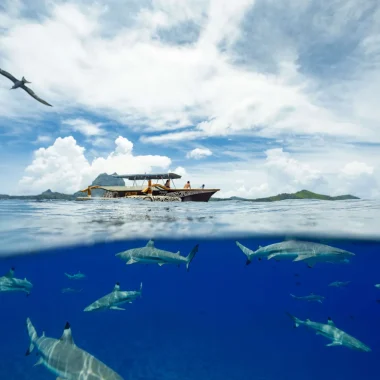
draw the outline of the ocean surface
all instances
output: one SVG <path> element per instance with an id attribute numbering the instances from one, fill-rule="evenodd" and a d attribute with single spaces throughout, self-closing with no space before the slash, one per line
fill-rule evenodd
<path id="1" fill-rule="evenodd" d="M 175 202 L 171 203 L 151 202 L 123 199 L 114 200 L 95 200 L 83 202 L 69 201 L 34 201 L 0 200 L 0 255 L 15 252 L 31 252 L 63 246 L 120 240 L 155 238 L 169 239 L 235 237 L 274 235 L 317 235 L 323 237 L 338 237 L 365 238 L 380 237 L 380 200 L 356 200 L 338 201 L 294 200 L 266 203 L 257 203 L 244 201 L 198 202 Z"/>
<path id="2" fill-rule="evenodd" d="M 34 285 L 30 295 L 20 292 L 0 294 L 0 379 L 48 380 L 57 378 L 42 365 L 33 366 L 39 358 L 34 353 L 24 356 L 30 343 L 25 324 L 29 316 L 39 335 L 44 331 L 47 337 L 60 339 L 66 322 L 70 323 L 75 344 L 93 355 L 126 379 L 145 380 L 204 380 L 286 379 L 297 380 L 378 379 L 380 350 L 380 290 L 373 285 L 380 283 L 380 203 L 375 201 L 291 201 L 261 204 L 242 202 L 176 203 L 171 204 L 117 201 L 99 202 L 62 202 L 0 201 L 0 224 L 1 242 L 0 277 L 15 267 L 15 277 L 28 280 Z M 236 241 L 251 249 L 283 241 L 289 237 L 318 242 L 353 252 L 355 256 L 346 264 L 318 263 L 310 269 L 303 261 L 254 260 L 247 266 L 246 257 L 236 245 Z M 142 264 L 127 265 L 115 255 L 124 250 L 145 246 L 152 237 L 157 248 L 187 256 L 195 245 L 199 243 L 199 249 L 187 272 L 185 266 Z M 297 330 L 287 312 L 301 319 L 325 323 L 330 317 L 338 327 L 370 347 L 372 352 L 355 351 L 346 347 L 325 347 L 331 341 L 302 325 Z M 118 281 L 122 290 L 137 290 L 143 282 L 142 297 L 129 304 L 122 305 L 126 310 L 83 312 L 84 308 L 113 289 Z M 289 295 L 304 296 L 313 293 L 326 297 L 322 303 L 297 300 Z M 339 288 L 328 286 L 332 281 L 351 281 L 347 286 Z M 79 271 L 87 277 L 72 281 L 64 273 L 74 274 Z M 72 288 L 80 292 L 62 293 L 63 288 Z"/>

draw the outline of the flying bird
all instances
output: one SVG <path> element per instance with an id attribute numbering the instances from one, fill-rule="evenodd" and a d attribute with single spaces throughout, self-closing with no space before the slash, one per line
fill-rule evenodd
<path id="1" fill-rule="evenodd" d="M 22 88 L 24 90 L 31 96 L 41 103 L 51 107 L 53 106 L 44 100 L 40 98 L 29 88 L 24 84 L 27 83 L 32 83 L 28 81 L 27 81 L 23 76 L 21 80 L 18 80 L 9 73 L 1 69 L 0 70 L 0 74 L 1 74 L 11 80 L 14 84 L 11 88 L 12 89 Z"/>

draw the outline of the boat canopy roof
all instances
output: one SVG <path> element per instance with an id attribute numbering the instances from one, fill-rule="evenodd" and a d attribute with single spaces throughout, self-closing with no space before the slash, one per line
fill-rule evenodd
<path id="1" fill-rule="evenodd" d="M 173 173 L 166 173 L 164 174 L 135 174 L 117 175 L 113 175 L 113 177 L 118 178 L 123 178 L 131 180 L 147 180 L 152 179 L 156 180 L 161 179 L 177 179 L 181 178 L 181 176 L 177 174 Z"/>

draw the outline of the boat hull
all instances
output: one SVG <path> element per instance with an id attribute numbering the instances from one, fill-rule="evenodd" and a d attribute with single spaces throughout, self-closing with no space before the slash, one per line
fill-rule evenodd
<path id="1" fill-rule="evenodd" d="M 112 192 L 109 196 L 101 197 L 79 197 L 75 199 L 78 201 L 97 200 L 113 200 L 123 198 L 139 199 L 146 200 L 163 201 L 167 202 L 173 200 L 173 201 L 192 202 L 208 202 L 212 195 L 216 193 L 220 189 L 183 189 L 157 190 L 155 189 L 152 194 L 152 196 L 150 196 L 141 192 Z"/>
<path id="2" fill-rule="evenodd" d="M 159 194 L 169 196 L 179 197 L 184 202 L 208 202 L 209 200 L 212 196 L 214 194 L 219 190 L 215 189 L 202 189 L 178 190 L 173 189 Z"/>

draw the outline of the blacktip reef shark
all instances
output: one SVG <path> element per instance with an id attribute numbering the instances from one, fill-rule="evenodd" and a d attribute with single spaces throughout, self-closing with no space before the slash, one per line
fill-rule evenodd
<path id="1" fill-rule="evenodd" d="M 321 335 L 328 339 L 329 339 L 333 342 L 326 345 L 329 347 L 334 346 L 345 346 L 351 349 L 353 349 L 366 352 L 370 352 L 371 350 L 368 346 L 361 342 L 357 339 L 351 336 L 345 332 L 337 328 L 331 318 L 328 318 L 327 324 L 320 323 L 311 321 L 309 318 L 304 321 L 297 318 L 289 313 L 286 314 L 292 319 L 294 323 L 294 327 L 299 327 L 300 325 L 304 325 L 309 328 L 315 330 L 317 335 Z"/>
<path id="2" fill-rule="evenodd" d="M 155 248 L 154 244 L 154 240 L 150 240 L 145 247 L 136 248 L 124 251 L 114 255 L 125 261 L 127 265 L 136 263 L 151 264 L 157 264 L 161 266 L 165 264 L 177 264 L 178 266 L 181 264 L 186 264 L 187 271 L 189 271 L 189 266 L 194 257 L 198 251 L 198 244 L 194 246 L 194 247 L 187 257 L 181 256 L 179 251 L 175 253 Z"/>
<path id="3" fill-rule="evenodd" d="M 37 96 L 30 88 L 25 85 L 27 83 L 32 83 L 28 81 L 24 78 L 23 76 L 21 80 L 16 79 L 13 75 L 4 70 L 0 69 L 0 74 L 4 76 L 13 82 L 15 84 L 11 87 L 11 91 L 13 89 L 21 88 L 28 93 L 28 94 L 41 103 L 48 106 L 52 107 L 52 105 L 48 103 L 44 100 Z"/>
<path id="4" fill-rule="evenodd" d="M 64 274 L 70 279 L 73 280 L 77 280 L 81 279 L 86 278 L 86 275 L 82 273 L 79 270 L 78 273 L 71 275 L 67 273 Z"/>
<path id="5" fill-rule="evenodd" d="M 14 275 L 15 268 L 12 267 L 7 274 L 1 277 L 0 278 L 0 292 L 24 292 L 28 294 L 26 295 L 29 295 L 33 286 L 31 282 L 29 282 L 26 278 L 22 279 L 15 278 Z"/>
<path id="6" fill-rule="evenodd" d="M 348 263 L 350 258 L 355 255 L 354 253 L 326 245 L 312 242 L 293 240 L 287 240 L 282 242 L 273 244 L 263 247 L 260 246 L 256 251 L 251 250 L 240 243 L 236 241 L 237 246 L 240 248 L 247 257 L 246 265 L 249 265 L 254 258 L 258 258 L 260 260 L 265 257 L 269 260 L 273 258 L 277 261 L 284 260 L 303 261 L 310 267 L 314 266 L 317 262 L 340 263 Z"/>
<path id="7" fill-rule="evenodd" d="M 348 285 L 351 281 L 346 281 L 344 282 L 340 281 L 336 281 L 331 283 L 327 286 L 332 287 L 344 287 Z"/>
<path id="8" fill-rule="evenodd" d="M 142 296 L 142 282 L 140 285 L 140 291 L 120 291 L 120 284 L 117 282 L 114 287 L 113 291 L 97 300 L 88 306 L 84 310 L 85 312 L 107 310 L 126 310 L 122 308 L 118 306 L 125 303 L 131 303 L 137 298 Z"/>
<path id="9" fill-rule="evenodd" d="M 35 365 L 43 365 L 49 370 L 57 376 L 57 380 L 123 380 L 123 378 L 103 363 L 87 352 L 76 346 L 73 339 L 70 325 L 67 321 L 62 335 L 60 339 L 46 337 L 44 333 L 39 337 L 29 318 L 28 317 L 26 322 L 28 334 L 31 342 L 25 355 L 29 355 L 36 346 L 37 353 L 40 357 Z"/>
<path id="10" fill-rule="evenodd" d="M 317 302 L 322 303 L 325 298 L 325 297 L 319 295 L 313 294 L 315 293 L 310 293 L 310 295 L 304 296 L 296 296 L 292 294 L 290 294 L 291 297 L 298 300 L 302 300 L 310 302 L 314 301 Z"/>

